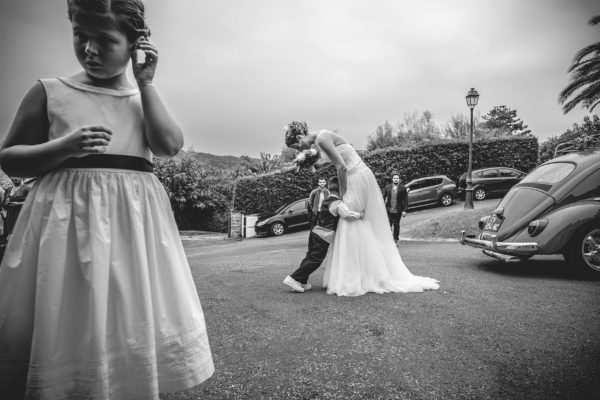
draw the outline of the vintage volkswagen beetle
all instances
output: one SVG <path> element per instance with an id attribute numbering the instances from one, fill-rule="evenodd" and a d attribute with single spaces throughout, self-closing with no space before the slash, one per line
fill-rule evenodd
<path id="1" fill-rule="evenodd" d="M 485 254 L 507 262 L 526 260 L 535 255 L 563 254 L 567 265 L 579 268 L 583 273 L 600 278 L 600 146 L 593 146 L 591 150 L 573 151 L 544 163 L 534 170 L 510 190 L 492 214 L 479 220 L 480 233 L 475 235 L 462 231 L 461 244 L 483 249 Z M 600 143 L 600 135 L 595 143 Z"/>

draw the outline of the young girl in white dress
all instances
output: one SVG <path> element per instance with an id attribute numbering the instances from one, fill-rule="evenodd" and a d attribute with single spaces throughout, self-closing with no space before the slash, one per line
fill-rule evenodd
<path id="1" fill-rule="evenodd" d="M 149 33 L 144 21 L 144 7 L 140 0 L 68 0 L 68 15 L 73 28 L 74 52 L 84 71 L 68 78 L 42 79 L 30 89 L 21 104 L 0 153 L 1 168 L 10 176 L 41 177 L 27 197 L 0 267 L 0 397 L 7 399 L 158 399 L 159 393 L 183 390 L 207 380 L 214 370 L 202 309 L 165 191 L 152 171 L 151 152 L 160 157 L 174 156 L 184 144 L 181 129 L 166 109 L 153 82 L 158 56 L 157 48 L 146 39 Z M 136 84 L 130 84 L 125 73 L 131 58 Z"/>
<path id="2" fill-rule="evenodd" d="M 314 144 L 320 152 L 324 162 L 331 162 L 336 168 L 340 186 L 340 194 L 350 209 L 364 212 L 363 220 L 351 222 L 339 220 L 336 235 L 325 260 L 324 285 L 327 289 L 327 293 L 343 296 L 356 296 L 371 292 L 377 293 L 396 292 L 419 292 L 440 288 L 436 279 L 413 275 L 404 264 L 391 234 L 383 197 L 374 175 L 353 148 L 340 135 L 324 130 L 309 133 L 305 122 L 293 121 L 285 127 L 286 146 L 299 150 L 310 149 Z"/>

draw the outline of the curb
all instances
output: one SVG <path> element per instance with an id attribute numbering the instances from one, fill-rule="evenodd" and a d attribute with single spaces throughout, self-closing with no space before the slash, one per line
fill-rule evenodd
<path id="1" fill-rule="evenodd" d="M 460 241 L 459 239 L 447 238 L 420 238 L 404 237 L 400 237 L 399 241 L 412 242 L 439 242 L 450 243 L 454 242 L 459 243 Z"/>

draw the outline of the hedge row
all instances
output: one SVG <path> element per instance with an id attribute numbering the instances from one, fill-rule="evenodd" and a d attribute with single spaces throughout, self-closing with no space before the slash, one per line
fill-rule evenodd
<path id="1" fill-rule="evenodd" d="M 395 148 L 378 149 L 371 152 L 361 152 L 362 159 L 371 168 L 381 188 L 390 182 L 392 172 L 399 172 L 403 182 L 426 176 L 443 174 L 457 182 L 459 177 L 468 170 L 468 151 L 469 145 L 467 141 L 444 141 L 409 149 Z M 318 175 L 306 170 L 297 173 L 291 169 L 262 175 L 241 178 L 236 181 L 233 197 L 233 208 L 248 214 L 256 213 L 262 216 L 272 213 L 281 206 L 308 196 L 317 183 Z M 528 172 L 537 165 L 538 155 L 538 140 L 534 137 L 503 138 L 477 141 L 473 143 L 473 169 L 495 166 L 506 166 Z M 333 176 L 335 169 L 331 166 L 320 173 L 326 177 Z"/>

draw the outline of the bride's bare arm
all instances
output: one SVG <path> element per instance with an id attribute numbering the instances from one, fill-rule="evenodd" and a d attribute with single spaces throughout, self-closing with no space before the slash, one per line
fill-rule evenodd
<path id="1" fill-rule="evenodd" d="M 333 140 L 333 136 L 334 134 L 328 131 L 321 131 L 315 140 L 317 144 L 327 155 L 336 168 L 339 184 L 340 195 L 342 199 L 347 189 L 347 167 L 343 159 L 335 147 Z"/>

